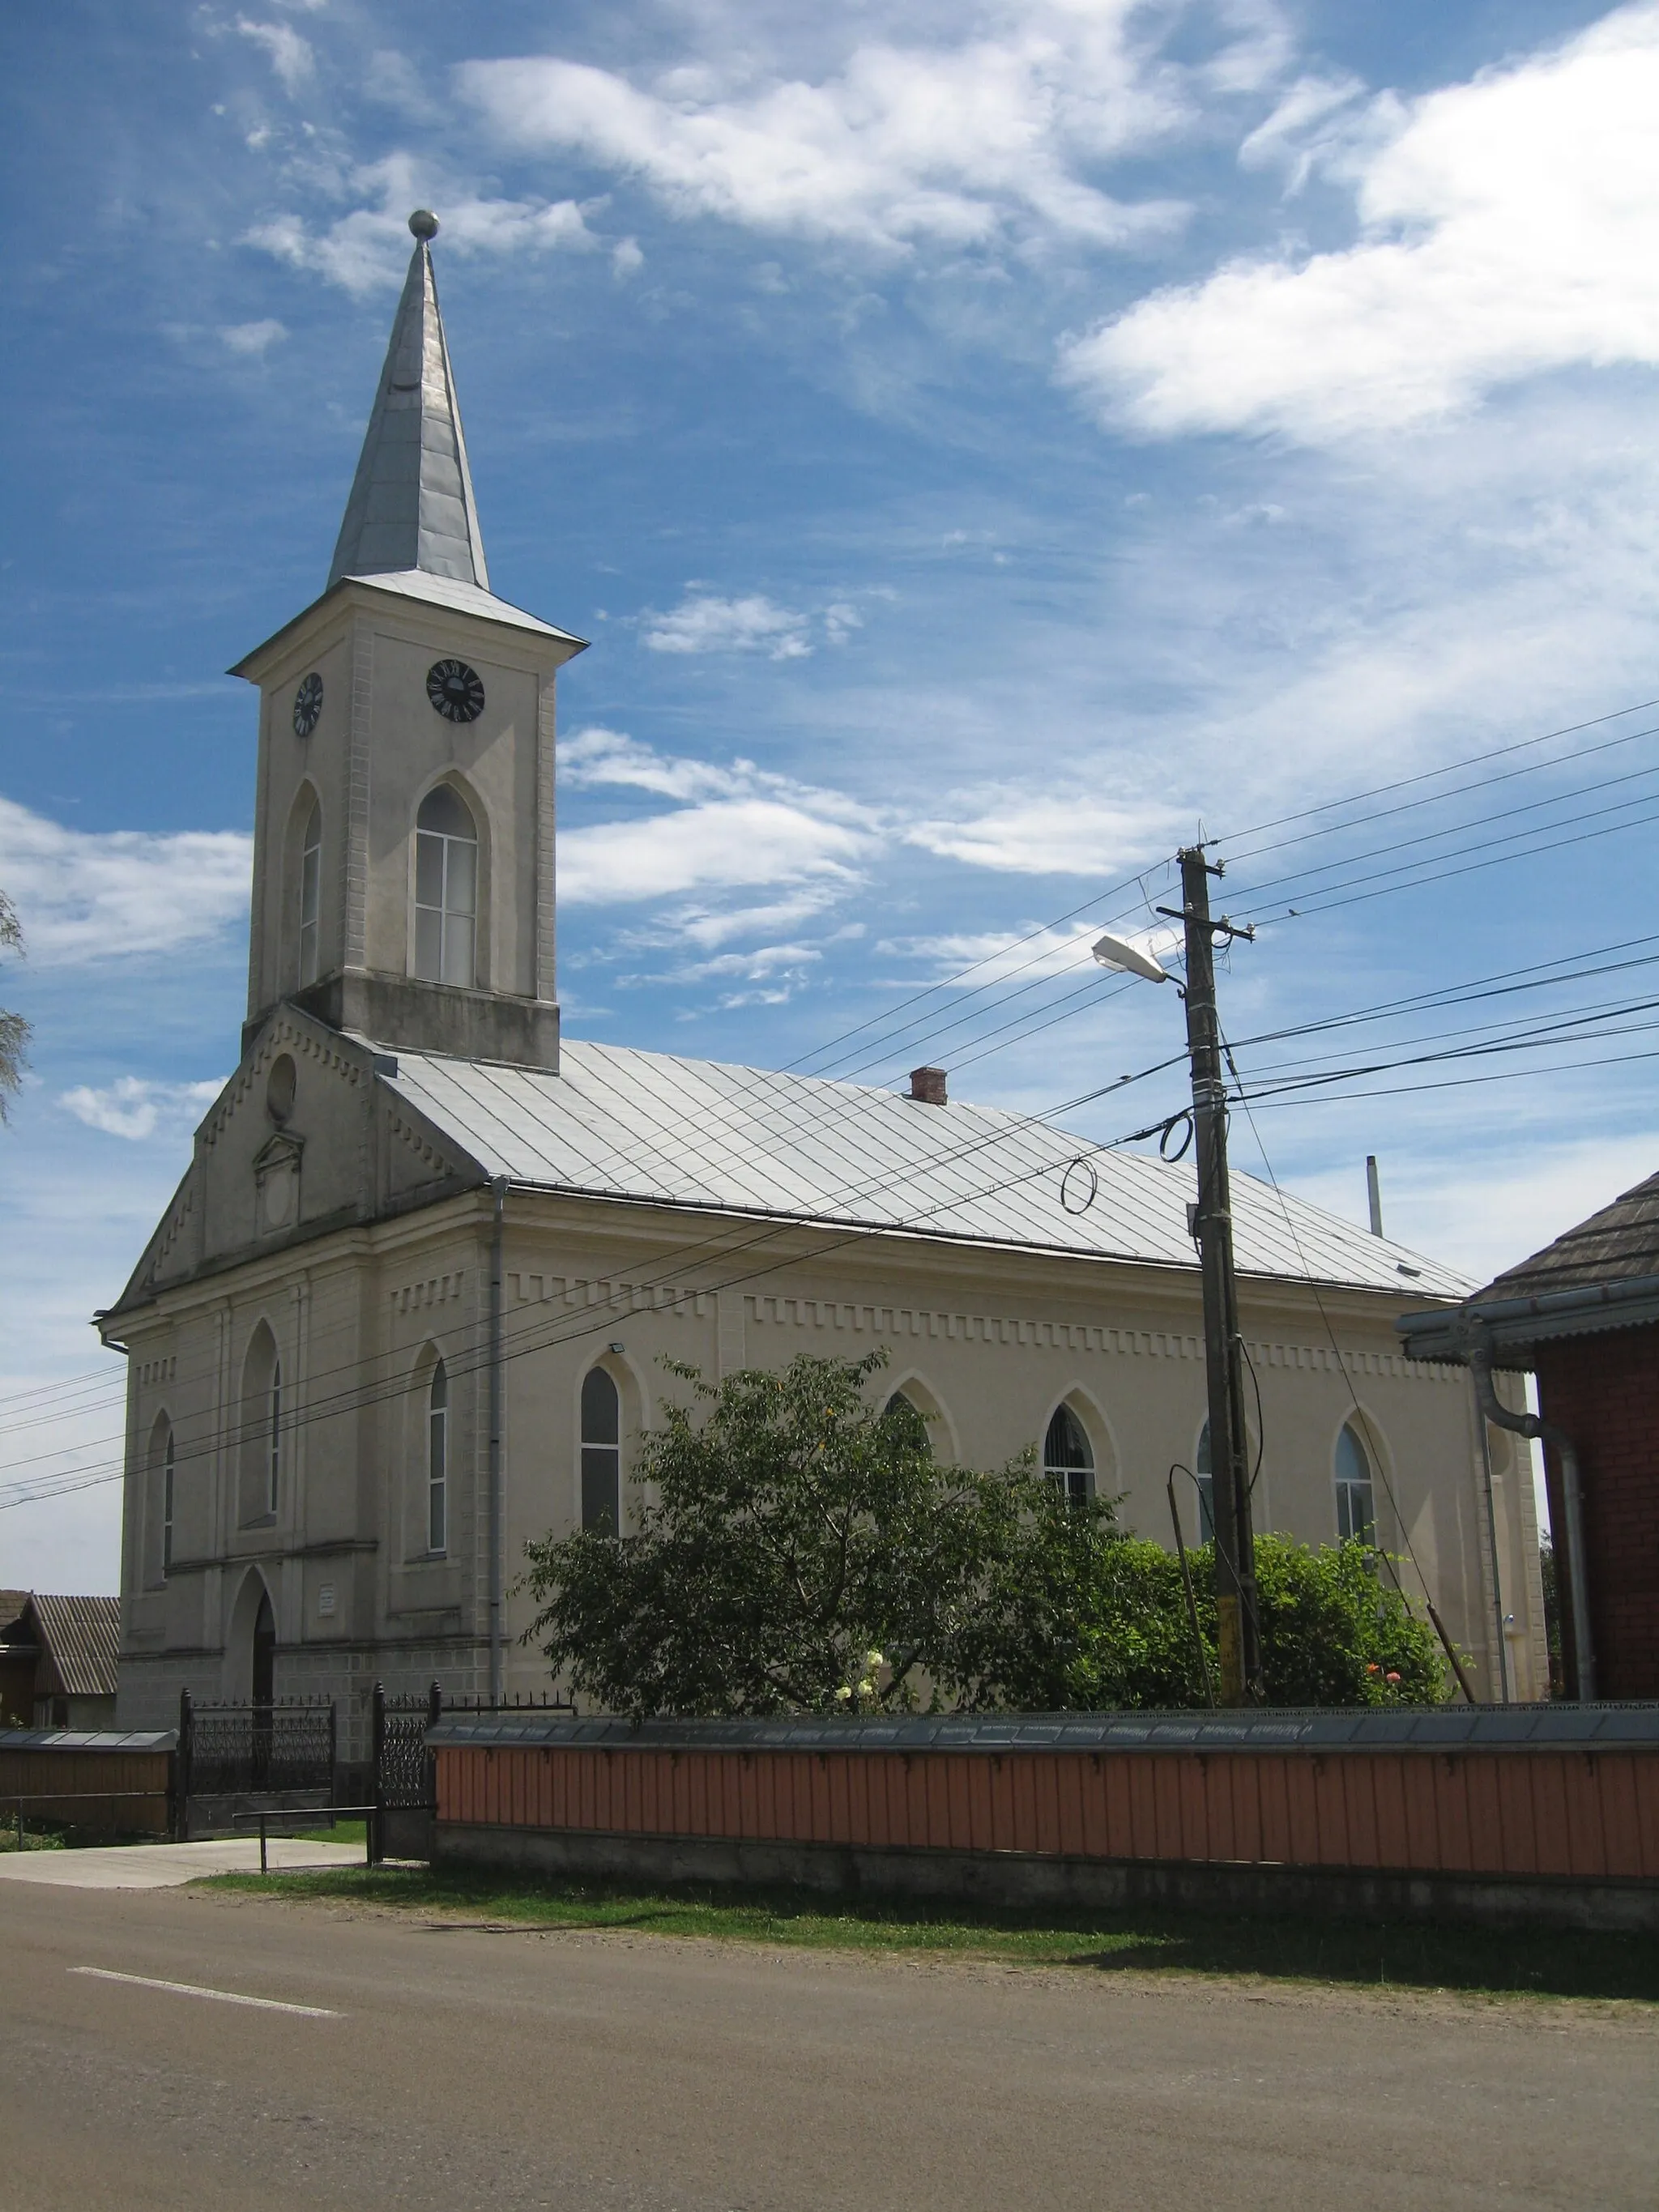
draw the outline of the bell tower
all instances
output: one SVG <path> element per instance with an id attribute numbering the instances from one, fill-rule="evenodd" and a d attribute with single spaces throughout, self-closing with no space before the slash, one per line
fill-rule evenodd
<path id="1" fill-rule="evenodd" d="M 416 243 L 324 594 L 233 669 L 261 695 L 246 1042 L 276 1004 L 289 1000 L 330 1024 L 392 1047 L 557 1069 L 559 1022 L 555 981 L 555 674 L 585 643 L 491 593 L 430 251 L 438 220 L 422 210 L 409 218 Z"/>

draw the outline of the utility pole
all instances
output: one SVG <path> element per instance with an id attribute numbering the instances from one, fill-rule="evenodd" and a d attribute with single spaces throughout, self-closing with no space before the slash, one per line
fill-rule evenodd
<path id="1" fill-rule="evenodd" d="M 1183 906 L 1158 910 L 1183 922 L 1185 936 L 1185 1007 L 1190 1063 L 1198 1194 L 1190 1224 L 1200 1257 L 1206 1361 L 1210 1453 L 1216 1550 L 1216 1589 L 1222 1703 L 1236 1706 L 1261 1700 L 1263 1693 L 1259 1618 L 1256 1601 L 1249 1457 L 1227 1158 L 1227 1112 L 1213 964 L 1215 939 L 1253 938 L 1254 931 L 1211 915 L 1208 878 L 1223 873 L 1222 865 L 1206 863 L 1200 847 L 1180 851 Z"/>

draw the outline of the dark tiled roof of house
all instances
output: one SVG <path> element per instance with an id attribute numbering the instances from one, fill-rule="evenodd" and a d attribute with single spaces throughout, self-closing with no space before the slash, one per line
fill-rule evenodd
<path id="1" fill-rule="evenodd" d="M 30 1594 L 27 1590 L 0 1589 L 0 1641 L 17 1641 L 19 1638 L 9 1632 L 16 1629 L 28 1604 Z M 21 1640 L 28 1640 L 26 1633 Z"/>
<path id="2" fill-rule="evenodd" d="M 1503 1273 L 1474 1296 L 1474 1303 L 1540 1297 L 1553 1292 L 1659 1275 L 1659 1173 L 1644 1180 L 1534 1255 Z"/>
<path id="3" fill-rule="evenodd" d="M 34 1593 L 28 1603 L 50 1673 L 57 1679 L 52 1686 L 63 1694 L 75 1696 L 113 1696 L 116 1691 L 119 1625 L 119 1599 L 115 1596 L 73 1596 Z"/>

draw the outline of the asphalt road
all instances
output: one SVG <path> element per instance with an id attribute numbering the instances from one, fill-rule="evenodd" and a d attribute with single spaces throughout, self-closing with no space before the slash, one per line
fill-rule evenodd
<path id="1" fill-rule="evenodd" d="M 1035 1970 L 809 1954 L 653 1937 L 495 1931 L 198 1891 L 96 1892 L 0 1884 L 0 2212 L 166 2212 L 555 2207 L 561 2212 L 981 2212 L 981 2208 L 1329 2212 L 1329 2208 L 1652 2207 L 1659 2195 L 1659 2025 L 1632 2008 L 1279 1991 L 1083 1969 Z M 158 1980 L 312 2009 L 269 2009 L 150 1986 Z"/>

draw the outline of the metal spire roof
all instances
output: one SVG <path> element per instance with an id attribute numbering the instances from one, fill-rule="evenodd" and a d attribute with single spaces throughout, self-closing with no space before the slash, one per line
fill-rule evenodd
<path id="1" fill-rule="evenodd" d="M 439 228 L 436 216 L 419 210 L 408 219 L 416 243 L 328 579 L 330 587 L 344 577 L 416 572 L 459 581 L 488 592 L 489 581 L 455 388 L 435 289 L 428 243 Z"/>

